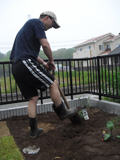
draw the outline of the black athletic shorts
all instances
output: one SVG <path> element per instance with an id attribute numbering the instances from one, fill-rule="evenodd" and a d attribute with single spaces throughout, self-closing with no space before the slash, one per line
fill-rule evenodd
<path id="1" fill-rule="evenodd" d="M 30 59 L 26 60 L 17 60 L 13 61 L 12 66 L 12 72 L 16 82 L 19 88 L 23 95 L 26 99 L 30 99 L 32 97 L 38 96 L 38 89 L 44 91 L 51 86 L 51 85 L 54 81 L 54 79 L 50 73 L 45 70 L 42 66 L 36 64 Z"/>

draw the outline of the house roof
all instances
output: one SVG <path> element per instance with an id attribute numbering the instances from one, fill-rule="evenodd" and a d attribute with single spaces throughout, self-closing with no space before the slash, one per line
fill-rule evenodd
<path id="1" fill-rule="evenodd" d="M 118 38 L 120 38 L 120 34 L 118 35 L 113 37 L 109 39 L 104 41 L 104 42 L 108 42 L 113 41 Z"/>
<path id="2" fill-rule="evenodd" d="M 103 55 L 112 54 L 116 54 L 120 53 L 120 45 L 112 51 L 110 50 L 105 51 L 99 54 L 100 56 Z"/>
<path id="3" fill-rule="evenodd" d="M 106 55 L 110 53 L 112 51 L 109 50 L 104 52 L 103 52 L 98 55 L 102 56 L 100 55 Z"/>
<path id="4" fill-rule="evenodd" d="M 120 44 L 119 46 L 109 53 L 110 54 L 115 54 L 120 53 Z"/>
<path id="5" fill-rule="evenodd" d="M 102 35 L 88 40 L 79 44 L 74 47 L 75 48 L 79 46 L 80 46 L 91 43 L 95 42 L 109 35 L 114 36 L 115 36 L 115 35 L 111 33 L 107 33 L 107 34 Z"/>

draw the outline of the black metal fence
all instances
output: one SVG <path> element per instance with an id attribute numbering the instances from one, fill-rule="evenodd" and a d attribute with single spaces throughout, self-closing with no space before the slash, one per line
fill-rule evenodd
<path id="1" fill-rule="evenodd" d="M 72 59 L 56 59 L 55 62 L 56 66 L 55 77 L 58 81 L 60 86 L 64 92 L 65 96 L 71 96 L 71 99 L 73 99 L 73 95 L 88 93 L 92 94 L 99 95 L 99 99 L 100 101 L 102 96 L 107 97 L 115 98 L 116 99 L 120 99 L 120 53 L 118 54 L 111 55 L 92 57 L 93 58 Z M 0 62 L 0 104 L 6 104 L 13 103 L 22 102 L 26 101 L 22 95 L 12 75 L 11 68 L 11 63 L 9 62 Z M 49 89 L 47 89 L 47 90 L 43 92 L 39 91 L 39 95 L 40 97 L 41 103 L 43 103 L 43 99 L 51 98 L 50 97 Z"/>

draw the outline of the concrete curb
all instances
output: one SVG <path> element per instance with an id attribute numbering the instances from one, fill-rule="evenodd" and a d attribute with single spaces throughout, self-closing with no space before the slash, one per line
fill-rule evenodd
<path id="1" fill-rule="evenodd" d="M 99 101 L 98 99 L 90 98 L 88 100 L 88 97 L 85 97 L 81 98 L 77 98 L 72 100 L 68 100 L 68 104 L 69 104 L 71 108 L 74 107 L 82 107 L 86 105 L 90 105 L 91 106 L 99 109 L 105 112 L 107 112 L 111 114 L 115 114 L 120 115 L 120 104 L 114 103 L 115 102 L 110 102 L 102 100 Z M 1 109 L 0 112 L 0 120 L 9 118 L 15 116 L 21 116 L 28 115 L 27 106 L 23 106 L 21 107 L 5 109 Z M 37 105 L 37 114 L 39 114 L 49 112 L 53 112 L 52 105 L 54 103 L 50 102 L 49 103 L 45 103 L 40 105 Z"/>
<path id="2" fill-rule="evenodd" d="M 91 103 L 91 106 L 99 109 L 105 112 L 107 112 L 111 114 L 113 114 L 120 115 L 120 104 L 116 103 L 103 100 L 100 100 L 100 101 L 96 99 L 91 99 L 90 97 L 89 102 L 90 105 Z"/>

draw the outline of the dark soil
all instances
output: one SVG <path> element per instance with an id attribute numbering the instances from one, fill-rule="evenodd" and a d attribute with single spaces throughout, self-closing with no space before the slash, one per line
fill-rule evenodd
<path id="1" fill-rule="evenodd" d="M 90 119 L 85 121 L 84 121 L 79 125 L 72 124 L 70 120 L 69 119 L 62 121 L 60 121 L 55 113 L 46 113 L 38 115 L 37 114 L 38 124 L 39 127 L 43 127 L 44 131 L 45 132 L 37 137 L 38 138 L 33 139 L 29 138 L 29 132 L 30 128 L 27 126 L 29 126 L 28 117 L 26 116 L 18 117 L 14 117 L 7 119 L 7 124 L 10 130 L 10 132 L 13 136 L 17 145 L 20 149 L 23 155 L 25 158 L 25 160 L 54 160 L 58 159 L 63 160 L 120 160 L 120 139 L 115 137 L 120 134 L 120 128 L 116 129 L 113 131 L 114 139 L 110 139 L 108 142 L 102 141 L 102 131 L 105 130 L 108 134 L 109 132 L 106 126 L 107 122 L 117 115 L 112 115 L 101 111 L 97 109 L 89 108 L 88 113 Z M 29 146 L 33 146 L 34 144 L 35 146 L 40 147 L 40 151 L 36 154 L 32 155 L 25 154 L 22 152 L 23 148 L 25 148 Z"/>

